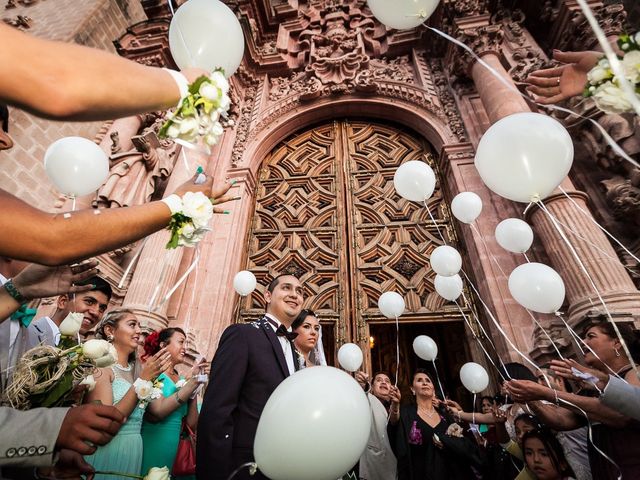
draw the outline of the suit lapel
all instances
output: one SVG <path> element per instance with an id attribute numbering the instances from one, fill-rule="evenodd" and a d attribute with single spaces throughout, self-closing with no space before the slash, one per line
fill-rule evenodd
<path id="1" fill-rule="evenodd" d="M 289 371 L 282 347 L 282 346 L 278 338 L 273 329 L 264 316 L 260 321 L 261 328 L 267 337 L 271 344 L 281 369 L 285 377 L 289 376 Z"/>
<path id="2" fill-rule="evenodd" d="M 10 325 L 11 319 L 7 319 L 0 324 L 0 385 L 2 389 L 6 388 L 6 384 L 9 362 L 10 329 Z"/>

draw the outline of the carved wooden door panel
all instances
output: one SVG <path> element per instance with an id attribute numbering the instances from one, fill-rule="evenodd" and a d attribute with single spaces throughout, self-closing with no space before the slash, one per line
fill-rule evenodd
<path id="1" fill-rule="evenodd" d="M 420 322 L 459 318 L 451 305 L 447 305 L 433 290 L 434 275 L 428 261 L 431 251 L 442 243 L 437 228 L 450 239 L 449 217 L 438 186 L 428 205 L 438 227 L 431 220 L 424 206 L 406 201 L 395 194 L 392 177 L 400 164 L 410 160 L 425 159 L 435 168 L 430 145 L 418 136 L 390 126 L 362 121 L 341 121 L 319 126 L 294 135 L 281 143 L 264 160 L 257 188 L 255 211 L 250 235 L 247 268 L 254 272 L 262 286 L 279 273 L 290 272 L 302 279 L 307 297 L 306 306 L 317 312 L 323 324 L 323 337 L 330 364 L 337 346 L 350 341 L 366 346 L 369 340 L 369 324 L 389 322 L 377 310 L 377 298 L 385 291 L 396 291 L 405 297 L 407 312 L 402 318 L 403 322 Z M 240 306 L 239 319 L 249 320 L 259 316 L 264 310 L 261 290 L 256 292 Z"/>

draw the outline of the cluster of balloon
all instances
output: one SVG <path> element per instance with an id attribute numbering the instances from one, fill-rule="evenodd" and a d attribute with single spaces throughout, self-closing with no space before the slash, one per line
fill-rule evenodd
<path id="1" fill-rule="evenodd" d="M 49 146 L 44 157 L 44 165 L 47 175 L 58 190 L 65 195 L 72 197 L 79 197 L 96 191 L 104 182 L 107 178 L 109 173 L 109 161 L 104 151 L 94 142 L 82 137 L 66 137 L 56 141 Z"/>
<path id="2" fill-rule="evenodd" d="M 239 271 L 234 277 L 233 282 L 233 286 L 235 290 L 238 294 L 242 296 L 246 296 L 250 294 L 255 290 L 257 283 L 256 277 L 252 272 L 248 271 Z"/>
<path id="3" fill-rule="evenodd" d="M 430 337 L 426 335 L 419 335 L 414 339 L 413 344 L 413 349 L 416 355 L 420 358 L 424 360 L 434 362 L 437 357 L 438 352 L 438 348 L 436 342 Z"/>
<path id="4" fill-rule="evenodd" d="M 189 0 L 178 8 L 170 23 L 169 32 L 169 46 L 173 59 L 180 69 L 196 67 L 209 71 L 221 68 L 227 78 L 234 74 L 241 62 L 244 52 L 244 39 L 241 25 L 232 10 L 219 0 Z"/>
<path id="5" fill-rule="evenodd" d="M 338 355 L 338 362 L 343 369 L 350 372 L 356 372 L 361 366 L 363 362 L 363 353 L 359 346 L 353 343 L 346 343 L 339 348 Z"/>
<path id="6" fill-rule="evenodd" d="M 523 112 L 510 115 L 494 123 L 483 135 L 476 150 L 475 165 L 483 181 L 489 189 L 501 196 L 518 202 L 529 203 L 546 198 L 558 187 L 571 168 L 574 153 L 572 140 L 566 129 L 556 120 L 546 115 L 529 112 Z"/>
<path id="7" fill-rule="evenodd" d="M 531 262 L 533 263 L 526 263 L 515 268 L 509 276 L 508 284 L 509 290 L 514 299 L 521 305 L 530 310 L 541 313 L 554 313 L 558 311 L 564 302 L 565 296 L 565 286 L 563 281 L 559 274 L 549 266 L 539 263 Z"/>
<path id="8" fill-rule="evenodd" d="M 370 9 L 374 16 L 383 24 L 390 28 L 401 30 L 415 28 L 427 20 L 433 13 L 438 5 L 439 0 L 396 0 L 392 1 L 386 0 L 368 0 L 367 2 Z"/>
<path id="9" fill-rule="evenodd" d="M 336 368 L 325 366 L 302 369 L 286 378 L 274 391 L 267 402 L 260 418 L 254 442 L 254 452 L 256 463 L 260 471 L 269 478 L 276 480 L 333 480 L 340 478 L 356 464 L 368 442 L 371 425 L 371 412 L 365 392 L 350 375 Z M 287 455 L 284 462 L 283 452 L 290 452 L 292 444 L 300 452 L 313 452 L 309 455 Z"/>
<path id="10" fill-rule="evenodd" d="M 506 250 L 515 253 L 526 253 L 532 245 L 534 236 L 531 228 L 529 224 L 521 219 L 514 218 L 510 218 L 502 221 L 498 224 L 495 230 L 495 235 L 497 243 Z"/>

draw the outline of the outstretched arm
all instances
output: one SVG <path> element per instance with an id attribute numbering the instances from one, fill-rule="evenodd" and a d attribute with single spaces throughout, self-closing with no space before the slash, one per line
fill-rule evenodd
<path id="1" fill-rule="evenodd" d="M 166 109 L 175 106 L 180 98 L 180 91 L 170 74 L 159 68 L 148 67 L 107 52 L 78 45 L 41 39 L 21 32 L 9 26 L 0 25 L 0 45 L 4 46 L 0 51 L 0 103 L 13 105 L 42 117 L 55 119 L 88 121 L 118 118 L 140 113 Z M 183 72 L 190 82 L 206 72 L 198 69 Z"/>

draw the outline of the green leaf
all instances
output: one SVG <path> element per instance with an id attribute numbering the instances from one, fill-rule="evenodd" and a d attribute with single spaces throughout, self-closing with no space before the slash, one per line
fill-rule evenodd
<path id="1" fill-rule="evenodd" d="M 67 371 L 65 375 L 54 385 L 52 389 L 47 392 L 45 398 L 39 406 L 44 407 L 49 407 L 53 406 L 59 402 L 64 396 L 68 395 L 71 391 L 73 387 L 73 376 L 71 371 Z"/>
<path id="2" fill-rule="evenodd" d="M 190 85 L 189 89 L 189 93 L 192 95 L 198 94 L 201 86 L 204 82 L 209 81 L 209 77 L 205 75 L 199 77 Z"/>

